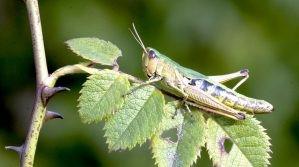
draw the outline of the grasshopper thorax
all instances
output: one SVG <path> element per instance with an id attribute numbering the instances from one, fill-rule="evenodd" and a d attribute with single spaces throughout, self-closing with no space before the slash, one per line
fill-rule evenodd
<path id="1" fill-rule="evenodd" d="M 150 77 L 154 76 L 157 68 L 158 62 L 158 57 L 157 59 L 158 52 L 154 49 L 147 47 L 144 51 L 142 57 L 143 66 L 144 72 L 148 75 L 146 76 Z"/>

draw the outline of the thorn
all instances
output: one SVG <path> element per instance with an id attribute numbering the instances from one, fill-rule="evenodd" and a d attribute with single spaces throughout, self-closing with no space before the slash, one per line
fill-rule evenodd
<path id="1" fill-rule="evenodd" d="M 70 91 L 70 89 L 66 87 L 53 87 L 53 88 L 45 86 L 42 91 L 42 100 L 44 104 L 47 104 L 48 100 L 52 97 L 57 93 L 63 91 Z"/>
<path id="2" fill-rule="evenodd" d="M 64 119 L 64 117 L 60 114 L 56 112 L 51 111 L 47 111 L 46 113 L 45 120 L 46 121 L 54 119 L 59 119 L 57 118 L 61 119 Z"/>
<path id="3" fill-rule="evenodd" d="M 22 154 L 23 150 L 23 145 L 19 146 L 5 146 L 6 151 L 7 150 L 11 150 L 17 152 L 20 156 Z"/>

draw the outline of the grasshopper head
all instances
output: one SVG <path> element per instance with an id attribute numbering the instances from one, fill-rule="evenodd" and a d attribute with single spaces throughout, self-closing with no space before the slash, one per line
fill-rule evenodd
<path id="1" fill-rule="evenodd" d="M 157 68 L 158 60 L 158 56 L 157 56 L 159 52 L 152 48 L 147 47 L 143 52 L 142 59 L 143 68 L 148 77 L 150 77 L 154 75 L 155 75 L 156 70 Z"/>
<path id="2" fill-rule="evenodd" d="M 132 24 L 133 28 L 133 30 L 129 29 L 131 32 L 133 36 L 137 42 L 141 47 L 143 50 L 142 58 L 143 62 L 143 68 L 148 77 L 151 77 L 155 75 L 157 67 L 158 61 L 157 56 L 159 53 L 159 52 L 152 48 L 147 47 L 147 49 L 145 46 L 143 42 L 138 34 L 138 33 L 134 25 L 135 24 Z"/>

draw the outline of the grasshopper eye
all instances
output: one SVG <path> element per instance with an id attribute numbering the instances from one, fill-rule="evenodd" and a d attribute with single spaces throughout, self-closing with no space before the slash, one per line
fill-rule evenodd
<path id="1" fill-rule="evenodd" d="M 148 54 L 149 58 L 156 58 L 156 54 L 154 50 L 149 50 Z"/>

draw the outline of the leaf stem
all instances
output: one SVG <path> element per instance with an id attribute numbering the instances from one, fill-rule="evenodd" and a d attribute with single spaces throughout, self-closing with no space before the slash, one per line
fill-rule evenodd
<path id="1" fill-rule="evenodd" d="M 58 79 L 59 78 L 66 75 L 71 74 L 80 73 L 97 74 L 102 69 L 97 69 L 92 67 L 88 67 L 93 64 L 89 62 L 85 63 L 83 63 L 71 65 L 68 65 L 60 68 L 55 71 L 49 76 L 45 82 L 45 86 L 46 85 L 49 87 L 54 87 L 55 84 Z M 139 83 L 143 83 L 143 81 L 131 75 L 118 71 L 120 73 L 123 75 L 124 75 L 132 82 Z"/>

